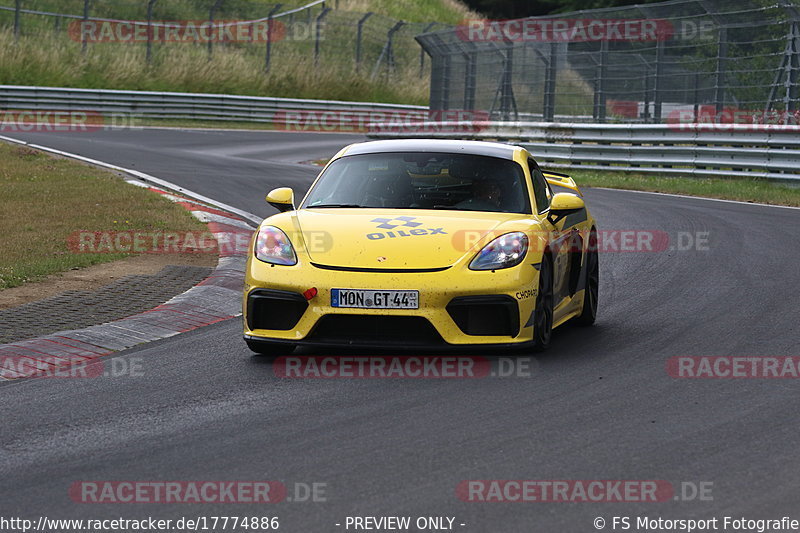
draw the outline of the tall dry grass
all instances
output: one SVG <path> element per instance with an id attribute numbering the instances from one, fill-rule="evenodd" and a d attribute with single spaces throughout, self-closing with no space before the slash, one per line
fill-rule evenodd
<path id="1" fill-rule="evenodd" d="M 24 35 L 15 44 L 12 30 L 0 28 L 0 84 L 6 84 L 142 90 L 218 93 L 287 97 L 336 99 L 354 101 L 378 101 L 398 103 L 427 104 L 429 81 L 427 74 L 420 78 L 417 64 L 405 61 L 389 76 L 380 68 L 374 77 L 371 63 L 356 73 L 349 49 L 338 55 L 334 40 L 328 39 L 319 64 L 315 66 L 312 43 L 279 43 L 274 46 L 270 70 L 265 74 L 263 48 L 259 46 L 216 45 L 212 58 L 208 58 L 206 47 L 198 44 L 168 44 L 155 46 L 154 60 L 149 65 L 145 60 L 145 45 L 111 44 L 91 44 L 85 56 L 81 55 L 80 46 L 65 35 L 43 30 Z"/>

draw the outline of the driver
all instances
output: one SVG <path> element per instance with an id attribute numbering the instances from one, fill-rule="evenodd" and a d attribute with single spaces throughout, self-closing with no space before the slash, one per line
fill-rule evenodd
<path id="1" fill-rule="evenodd" d="M 471 210 L 490 211 L 501 211 L 502 193 L 501 188 L 495 180 L 475 180 L 472 184 L 472 198 L 458 203 L 455 207 Z"/>
<path id="2" fill-rule="evenodd" d="M 502 191 L 497 182 L 490 180 L 481 180 L 473 183 L 473 196 L 476 201 L 486 202 L 492 204 L 495 208 L 500 208 Z"/>

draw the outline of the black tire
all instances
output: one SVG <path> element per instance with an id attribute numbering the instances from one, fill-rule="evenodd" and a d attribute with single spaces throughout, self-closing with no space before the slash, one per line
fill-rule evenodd
<path id="1" fill-rule="evenodd" d="M 258 355 L 269 356 L 289 355 L 293 352 L 295 347 L 291 344 L 273 343 L 267 341 L 263 341 L 244 339 L 249 349 Z"/>
<path id="2" fill-rule="evenodd" d="M 544 351 L 549 347 L 552 335 L 554 300 L 553 287 L 553 272 L 552 259 L 548 252 L 542 258 L 539 274 L 539 281 L 534 313 L 533 351 Z"/>
<path id="3" fill-rule="evenodd" d="M 584 301 L 582 311 L 574 320 L 575 324 L 581 326 L 590 326 L 595 323 L 598 306 L 599 284 L 599 260 L 597 248 L 597 232 L 593 229 L 590 235 L 584 269 L 585 283 Z"/>

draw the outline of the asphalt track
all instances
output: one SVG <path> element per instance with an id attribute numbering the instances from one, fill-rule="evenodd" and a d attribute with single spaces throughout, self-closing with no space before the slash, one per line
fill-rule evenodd
<path id="1" fill-rule="evenodd" d="M 120 353 L 114 357 L 141 362 L 144 376 L 95 379 L 36 379 L 0 384 L 0 516 L 67 518 L 124 518 L 243 515 L 280 517 L 282 532 L 343 531 L 347 515 L 456 516 L 457 531 L 589 532 L 596 516 L 604 517 L 610 531 L 612 516 L 688 519 L 733 516 L 800 519 L 797 405 L 798 381 L 789 379 L 689 380 L 667 376 L 664 365 L 670 357 L 685 355 L 800 356 L 797 295 L 800 210 L 785 209 L 617 191 L 589 190 L 585 196 L 604 229 L 663 230 L 675 238 L 678 232 L 709 232 L 708 250 L 601 254 L 601 313 L 594 329 L 559 329 L 550 352 L 535 358 L 531 377 L 452 380 L 278 379 L 269 360 L 252 356 L 241 340 L 239 318 Z M 318 169 L 296 163 L 327 156 L 357 137 L 347 135 L 146 130 L 77 134 L 33 134 L 13 136 L 154 174 L 253 213 L 269 215 L 262 195 L 272 186 L 289 185 L 302 192 Z M 78 504 L 69 499 L 67 488 L 78 480 L 255 480 L 326 483 L 326 502 L 286 502 L 264 506 L 230 505 Z M 466 503 L 455 497 L 457 483 L 471 479 L 624 479 L 713 482 L 712 500 L 651 503 Z"/>

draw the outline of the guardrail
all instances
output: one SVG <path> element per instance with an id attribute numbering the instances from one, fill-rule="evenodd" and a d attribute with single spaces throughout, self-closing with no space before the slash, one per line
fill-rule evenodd
<path id="1" fill-rule="evenodd" d="M 389 122 L 370 124 L 369 136 L 375 138 L 450 138 L 504 141 L 526 147 L 544 167 L 623 171 L 715 177 L 736 176 L 783 180 L 800 180 L 800 126 L 744 124 L 607 124 L 520 122 L 430 122 L 408 123 Z"/>
<path id="2" fill-rule="evenodd" d="M 435 137 L 505 141 L 524 146 L 544 165 L 555 168 L 575 168 L 702 176 L 737 176 L 781 180 L 800 180 L 800 126 L 741 124 L 608 124 L 521 122 L 430 122 L 421 120 L 428 116 L 428 108 L 421 106 L 301 99 L 187 93 L 10 86 L 0 86 L 0 110 L 51 111 L 91 111 L 104 115 L 144 118 L 271 123 L 278 127 L 316 131 L 361 131 L 369 126 L 368 136 L 375 138 Z M 329 124 L 317 124 L 311 129 L 296 117 L 316 113 L 321 118 L 328 112 L 333 117 Z"/>
<path id="3" fill-rule="evenodd" d="M 371 121 L 390 119 L 393 114 L 427 116 L 428 107 L 388 104 L 228 95 L 141 91 L 108 90 L 14 86 L 0 86 L 0 110 L 51 111 L 90 111 L 108 116 L 121 115 L 128 117 L 160 119 L 181 119 L 285 124 L 291 120 L 297 120 L 297 112 L 335 112 L 338 119 L 345 113 L 357 113 L 366 118 L 364 125 Z"/>

